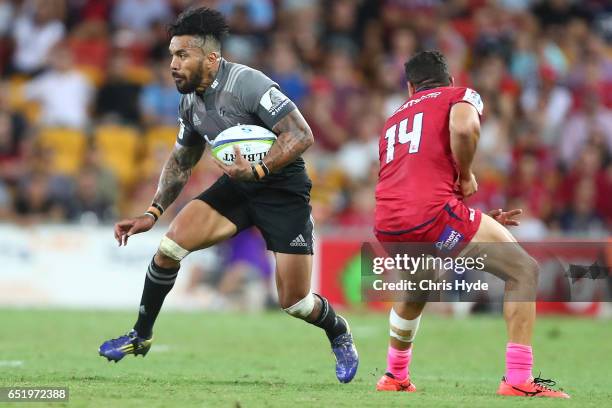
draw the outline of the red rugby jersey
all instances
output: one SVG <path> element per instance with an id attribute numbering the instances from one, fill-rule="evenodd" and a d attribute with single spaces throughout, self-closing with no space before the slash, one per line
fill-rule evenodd
<path id="1" fill-rule="evenodd" d="M 375 227 L 378 231 L 391 232 L 409 231 L 433 219 L 448 201 L 454 197 L 462 198 L 454 186 L 458 176 L 458 170 L 451 151 L 449 124 L 450 109 L 455 103 L 462 102 L 471 103 L 482 116 L 483 104 L 479 94 L 470 88 L 460 87 L 439 87 L 417 92 L 399 108 L 386 122 L 380 137 L 379 146 L 380 167 L 376 195 Z"/>

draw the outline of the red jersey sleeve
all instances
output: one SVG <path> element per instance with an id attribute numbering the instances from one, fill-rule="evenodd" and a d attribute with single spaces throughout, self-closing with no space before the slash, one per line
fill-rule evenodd
<path id="1" fill-rule="evenodd" d="M 451 105 L 461 102 L 465 102 L 470 104 L 476 109 L 480 116 L 482 116 L 484 107 L 483 102 L 480 96 L 477 92 L 470 88 L 464 87 L 449 88 L 453 90 L 453 94 L 450 99 Z"/>

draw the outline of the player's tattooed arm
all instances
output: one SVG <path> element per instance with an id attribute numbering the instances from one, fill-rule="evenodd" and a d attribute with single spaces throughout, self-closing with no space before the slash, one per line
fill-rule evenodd
<path id="1" fill-rule="evenodd" d="M 297 108 L 295 109 L 278 122 L 272 129 L 278 136 L 276 141 L 272 146 L 263 161 L 269 169 L 273 172 L 282 168 L 295 160 L 307 149 L 314 143 L 314 138 L 311 129 Z"/>
<path id="2" fill-rule="evenodd" d="M 178 196 L 187 182 L 191 174 L 192 169 L 201 158 L 205 148 L 205 144 L 198 144 L 194 146 L 184 146 L 176 144 L 162 171 L 159 181 L 157 191 L 152 202 L 159 203 L 165 210 L 171 205 Z"/>

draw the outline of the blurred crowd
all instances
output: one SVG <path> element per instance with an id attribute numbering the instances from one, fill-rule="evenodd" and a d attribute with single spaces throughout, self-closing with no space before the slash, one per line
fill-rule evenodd
<path id="1" fill-rule="evenodd" d="M 232 32 L 223 45 L 224 58 L 259 68 L 280 84 L 284 92 L 299 106 L 313 130 L 316 142 L 305 156 L 313 183 L 312 206 L 319 227 L 371 230 L 378 163 L 378 136 L 385 119 L 408 97 L 402 65 L 416 50 L 439 49 L 446 55 L 456 85 L 473 87 L 481 94 L 485 105 L 476 169 L 480 190 L 469 204 L 485 209 L 519 207 L 525 210 L 523 224 L 516 233 L 528 241 L 563 235 L 597 238 L 608 235 L 612 220 L 612 5 L 607 0 L 327 0 L 234 0 L 212 1 L 164 0 L 0 0 L 0 220 L 19 222 L 112 222 L 121 216 L 141 214 L 153 197 L 160 169 L 174 142 L 179 95 L 169 73 L 167 23 L 188 6 L 203 5 L 219 9 L 227 16 Z M 166 222 L 189 200 L 220 176 L 207 153 L 183 194 L 163 218 Z"/>

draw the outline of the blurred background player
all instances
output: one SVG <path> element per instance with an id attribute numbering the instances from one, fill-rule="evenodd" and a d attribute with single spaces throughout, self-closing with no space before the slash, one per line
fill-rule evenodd
<path id="1" fill-rule="evenodd" d="M 177 199 L 208 144 L 223 130 L 239 124 L 253 124 L 267 127 L 279 136 L 264 159 L 253 165 L 243 159 L 238 149 L 236 162 L 230 166 L 219 163 L 225 174 L 210 187 L 185 206 L 174 219 L 147 270 L 137 323 L 128 334 L 105 342 L 100 346 L 99 353 L 110 360 L 119 361 L 127 354 L 146 355 L 151 347 L 153 326 L 164 300 L 176 281 L 181 261 L 191 252 L 206 248 L 225 240 L 254 225 L 261 231 L 269 250 L 274 252 L 276 260 L 276 279 L 280 305 L 289 314 L 324 329 L 336 358 L 336 376 L 340 382 L 349 383 L 357 372 L 358 358 L 348 324 L 344 318 L 337 315 L 326 299 L 310 290 L 314 227 L 309 202 L 311 182 L 307 175 L 301 154 L 314 142 L 308 125 L 292 101 L 280 91 L 277 84 L 260 72 L 246 66 L 229 62 L 221 57 L 221 41 L 228 29 L 223 15 L 215 10 L 203 7 L 183 12 L 169 29 L 171 39 L 169 48 L 172 58 L 170 66 L 177 90 L 183 95 L 179 107 L 179 131 L 174 149 L 164 167 L 151 206 L 143 215 L 118 222 L 115 226 L 115 237 L 120 246 L 126 245 L 130 236 L 150 230 L 161 215 Z"/>
<path id="2" fill-rule="evenodd" d="M 533 377 L 531 340 L 535 318 L 535 298 L 538 279 L 538 264 L 520 246 L 503 225 L 511 214 L 494 212 L 500 222 L 489 216 L 466 206 L 462 199 L 472 196 L 479 189 L 473 171 L 473 162 L 480 133 L 480 117 L 483 113 L 483 103 L 479 94 L 470 88 L 454 86 L 454 79 L 450 76 L 444 55 L 436 51 L 425 51 L 416 54 L 405 65 L 409 98 L 385 123 L 379 142 L 380 164 L 379 180 L 376 190 L 376 210 L 375 233 L 380 242 L 420 242 L 434 244 L 440 254 L 455 255 L 462 248 L 461 256 L 485 256 L 485 270 L 505 280 L 505 298 L 503 312 L 508 332 L 506 355 L 506 371 L 498 390 L 498 395 L 533 397 L 569 398 L 568 394 L 550 388 L 554 381 Z M 412 357 L 412 344 L 417 332 L 425 302 L 395 302 L 390 312 L 390 336 L 387 361 L 387 373 L 378 381 L 377 389 L 381 391 L 417 391 L 410 379 L 408 368 Z"/>

